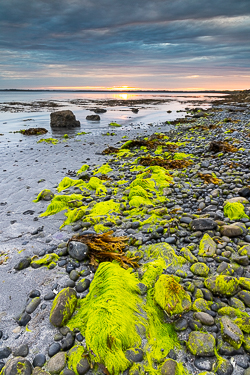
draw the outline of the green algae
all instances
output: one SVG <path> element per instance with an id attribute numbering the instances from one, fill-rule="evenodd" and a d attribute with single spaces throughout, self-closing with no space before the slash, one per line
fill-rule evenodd
<path id="1" fill-rule="evenodd" d="M 77 366 L 81 360 L 82 359 L 86 357 L 86 352 L 84 347 L 80 345 L 76 345 L 72 348 L 71 348 L 68 354 L 68 368 L 74 371 L 75 374 L 78 374 L 77 367 Z"/>
<path id="2" fill-rule="evenodd" d="M 47 196 L 49 195 L 51 199 L 52 197 L 53 199 L 54 195 L 51 191 L 52 190 L 46 189 L 45 189 L 41 191 L 37 196 L 35 200 L 32 201 L 36 203 L 43 199 Z"/>
<path id="3" fill-rule="evenodd" d="M 228 202 L 224 207 L 224 214 L 225 216 L 230 218 L 230 220 L 239 220 L 243 218 L 249 218 L 245 213 L 243 204 L 242 204 L 238 202 Z"/>
<path id="4" fill-rule="evenodd" d="M 176 255 L 174 250 L 169 244 L 165 243 L 157 243 L 159 244 L 148 245 L 144 245 L 139 248 L 139 250 L 142 250 L 151 260 L 155 260 L 161 258 L 165 261 L 165 268 L 170 267 L 170 266 L 175 270 L 179 269 L 180 268 L 185 264 L 187 263 L 186 259 L 181 256 Z"/>
<path id="5" fill-rule="evenodd" d="M 65 215 L 67 218 L 63 224 L 61 225 L 60 229 L 66 225 L 72 224 L 73 223 L 79 220 L 85 215 L 86 208 L 85 206 L 83 207 L 76 208 L 73 210 L 68 210 L 65 214 Z"/>
<path id="6" fill-rule="evenodd" d="M 141 304 L 140 298 L 138 294 L 138 281 L 134 275 L 128 270 L 122 269 L 118 264 L 103 262 L 99 266 L 94 279 L 90 286 L 89 293 L 85 299 L 79 301 L 78 310 L 76 314 L 68 323 L 69 329 L 78 328 L 84 334 L 86 341 L 87 349 L 91 350 L 90 357 L 93 362 L 104 363 L 109 372 L 116 375 L 123 371 L 128 367 L 130 363 L 125 356 L 124 351 L 129 348 L 134 347 L 141 344 L 141 339 L 136 328 L 137 325 L 145 325 L 145 320 L 141 315 L 137 306 Z"/>
<path id="7" fill-rule="evenodd" d="M 103 164 L 100 168 L 94 171 L 93 174 L 95 175 L 99 173 L 104 174 L 106 174 L 112 171 L 113 169 L 109 166 L 108 162 L 107 164 Z"/>
<path id="8" fill-rule="evenodd" d="M 120 205 L 119 203 L 115 203 L 114 200 L 109 200 L 107 201 L 99 202 L 94 205 L 90 211 L 89 215 L 87 215 L 85 219 L 88 221 L 88 220 L 92 221 L 97 224 L 102 219 L 106 216 L 108 217 L 109 221 L 114 222 L 116 221 L 112 218 L 112 214 L 120 212 Z"/>
<path id="9" fill-rule="evenodd" d="M 32 260 L 31 262 L 31 266 L 37 266 L 37 268 L 39 267 L 48 266 L 53 262 L 55 265 L 55 261 L 58 261 L 59 257 L 58 255 L 54 253 L 49 253 L 51 254 L 47 254 L 42 258 L 38 260 Z"/>
<path id="10" fill-rule="evenodd" d="M 167 314 L 171 316 L 177 314 L 181 314 L 190 310 L 191 306 L 191 298 L 181 285 L 171 276 L 165 275 L 161 275 L 155 285 L 155 289 L 154 298 L 155 300 L 162 309 L 167 312 Z"/>
<path id="11" fill-rule="evenodd" d="M 105 233 L 111 230 L 110 229 L 110 228 L 105 226 L 101 224 L 96 224 L 95 226 L 94 224 L 94 229 L 96 233 Z"/>
<path id="12" fill-rule="evenodd" d="M 50 215 L 53 215 L 63 210 L 76 207 L 80 207 L 82 204 L 82 195 L 78 194 L 74 194 L 70 195 L 55 195 L 51 202 L 48 206 L 45 212 L 40 215 L 42 217 Z"/>
<path id="13" fill-rule="evenodd" d="M 50 313 L 50 323 L 57 327 L 60 327 L 66 324 L 71 317 L 76 308 L 77 302 L 76 292 L 72 289 L 68 287 L 63 289 L 57 294 L 57 295 L 53 301 L 53 302 Z"/>
<path id="14" fill-rule="evenodd" d="M 110 124 L 109 122 L 109 126 L 114 127 L 119 127 L 123 126 L 115 122 L 111 122 Z"/>
<path id="15" fill-rule="evenodd" d="M 85 164 L 83 165 L 82 166 L 77 172 L 78 175 L 82 173 L 82 172 L 86 172 L 89 168 L 89 165 Z"/>
<path id="16" fill-rule="evenodd" d="M 144 275 L 142 281 L 148 288 L 152 288 L 154 285 L 154 284 L 160 275 L 162 274 L 163 270 L 166 266 L 166 264 L 163 258 L 159 257 L 159 258 L 152 262 L 147 263 L 143 265 L 142 270 L 144 273 Z"/>
<path id="17" fill-rule="evenodd" d="M 58 139 L 52 138 L 42 138 L 44 139 L 40 139 L 40 140 L 36 142 L 38 143 L 42 143 L 42 142 L 54 144 L 54 145 L 58 143 Z"/>
<path id="18" fill-rule="evenodd" d="M 75 180 L 68 177 L 64 177 L 62 181 L 59 184 L 57 188 L 58 192 L 60 192 L 70 187 L 75 186 L 79 186 L 84 185 L 84 181 L 82 180 Z"/>

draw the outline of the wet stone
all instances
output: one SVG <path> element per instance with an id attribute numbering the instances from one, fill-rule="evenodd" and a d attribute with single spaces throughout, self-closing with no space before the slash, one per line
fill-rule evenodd
<path id="1" fill-rule="evenodd" d="M 11 349 L 8 347 L 3 347 L 5 348 L 0 348 L 0 359 L 3 359 L 8 358 L 11 353 Z"/>
<path id="2" fill-rule="evenodd" d="M 140 349 L 135 349 L 133 350 L 127 350 L 125 354 L 126 358 L 131 362 L 141 362 L 143 359 L 143 351 Z"/>
<path id="3" fill-rule="evenodd" d="M 87 245 L 80 242 L 75 241 L 71 241 L 68 245 L 68 252 L 71 257 L 80 261 L 81 261 L 87 258 L 89 251 L 89 249 Z"/>
<path id="4" fill-rule="evenodd" d="M 88 279 L 84 279 L 80 281 L 79 281 L 77 285 L 76 286 L 76 291 L 79 293 L 81 293 L 88 289 L 90 285 L 90 280 Z"/>
<path id="5" fill-rule="evenodd" d="M 47 366 L 48 366 L 48 370 L 50 374 L 58 374 L 62 371 L 66 364 L 66 353 L 62 352 L 58 353 L 50 359 Z"/>
<path id="6" fill-rule="evenodd" d="M 176 373 L 177 366 L 177 362 L 172 359 L 167 359 L 164 363 L 161 369 L 161 375 L 175 375 Z"/>
<path id="7" fill-rule="evenodd" d="M 19 326 L 26 326 L 31 319 L 31 317 L 27 312 L 23 312 L 18 319 L 17 322 Z"/>
<path id="8" fill-rule="evenodd" d="M 21 357 L 15 357 L 7 362 L 5 367 L 4 374 L 7 375 L 31 375 L 32 373 L 32 367 L 29 361 Z"/>
<path id="9" fill-rule="evenodd" d="M 196 358 L 194 362 L 195 367 L 196 367 L 200 370 L 207 371 L 211 371 L 212 369 L 212 361 L 210 359 L 206 358 L 207 359 L 201 358 Z"/>
<path id="10" fill-rule="evenodd" d="M 89 371 L 90 367 L 89 363 L 87 359 L 88 358 L 82 358 L 78 364 L 77 365 L 77 371 L 79 375 L 83 375 L 87 373 Z"/>
<path id="11" fill-rule="evenodd" d="M 183 330 L 187 329 L 188 325 L 188 323 L 187 319 L 183 318 L 182 318 L 178 319 L 178 320 L 174 322 L 174 329 L 177 331 L 185 331 Z"/>
<path id="12" fill-rule="evenodd" d="M 26 308 L 26 312 L 30 314 L 35 311 L 35 310 L 39 305 L 41 301 L 41 298 L 40 297 L 37 297 L 33 298 L 27 306 Z"/>
<path id="13" fill-rule="evenodd" d="M 29 348 L 27 344 L 22 344 L 24 345 L 20 345 L 20 346 L 13 350 L 13 356 L 18 357 L 18 356 L 25 357 L 29 354 Z"/>
<path id="14" fill-rule="evenodd" d="M 14 269 L 19 271 L 21 270 L 29 267 L 31 263 L 31 259 L 30 257 L 26 257 L 21 259 L 20 259 L 18 263 L 14 266 Z"/>
<path id="15" fill-rule="evenodd" d="M 30 298 L 40 297 L 41 294 L 40 291 L 39 291 L 35 289 L 31 291 L 29 295 Z"/>
<path id="16" fill-rule="evenodd" d="M 61 345 L 58 343 L 53 343 L 49 348 L 48 353 L 49 357 L 53 357 L 56 354 L 61 350 Z"/>
<path id="17" fill-rule="evenodd" d="M 44 300 L 53 300 L 55 297 L 56 296 L 54 292 L 50 291 L 52 292 L 48 292 L 44 297 Z"/>

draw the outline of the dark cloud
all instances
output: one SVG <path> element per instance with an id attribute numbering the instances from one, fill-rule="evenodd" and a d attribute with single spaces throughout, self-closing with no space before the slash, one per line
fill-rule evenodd
<path id="1" fill-rule="evenodd" d="M 143 69 L 143 74 L 163 74 L 167 67 L 173 73 L 191 68 L 195 70 L 221 68 L 249 69 L 250 53 L 249 41 L 250 29 L 250 0 L 210 0 L 202 2 L 198 0 L 126 0 L 29 0 L 0 0 L 0 47 L 1 51 L 0 64 L 4 78 L 19 72 L 41 72 L 59 65 L 62 72 L 71 69 L 77 75 L 81 69 L 103 69 L 104 72 L 113 69 L 125 68 L 127 72 L 132 67 Z"/>

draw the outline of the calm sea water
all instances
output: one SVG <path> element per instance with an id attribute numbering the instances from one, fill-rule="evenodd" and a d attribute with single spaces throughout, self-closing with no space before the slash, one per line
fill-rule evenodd
<path id="1" fill-rule="evenodd" d="M 138 126 L 142 127 L 155 126 L 166 121 L 171 121 L 186 115 L 185 108 L 199 105 L 207 109 L 210 105 L 210 101 L 224 95 L 220 94 L 213 94 L 201 93 L 197 94 L 189 93 L 191 94 L 141 93 L 100 93 L 86 92 L 82 93 L 76 92 L 0 92 L 0 104 L 13 102 L 28 103 L 40 101 L 53 101 L 63 106 L 55 110 L 69 109 L 73 111 L 77 118 L 81 123 L 81 128 L 73 129 L 67 132 L 69 134 L 74 134 L 78 132 L 90 132 L 94 135 L 109 131 L 119 132 L 131 128 Z M 51 131 L 50 124 L 50 110 L 29 111 L 28 107 L 24 107 L 24 111 L 15 113 L 0 111 L 0 133 L 9 139 L 13 139 L 14 135 L 12 132 L 31 127 L 44 127 L 49 131 L 45 137 L 57 137 L 64 134 L 67 130 L 59 131 Z M 101 106 L 108 111 L 100 116 L 102 120 L 95 122 L 86 120 L 86 116 L 94 113 L 94 112 L 75 104 L 69 102 L 76 99 L 87 101 L 88 105 L 87 108 L 92 108 Z M 139 100 L 141 99 L 165 99 L 169 102 L 146 105 L 146 104 L 133 105 L 134 108 L 139 108 L 139 112 L 135 115 L 125 103 L 129 100 Z M 122 102 L 119 106 L 102 105 L 102 100 L 112 100 L 113 98 Z M 123 126 L 120 128 L 113 128 L 109 127 L 109 122 L 116 122 Z M 166 112 L 171 110 L 171 114 Z M 0 141 L 4 141 L 2 137 Z"/>

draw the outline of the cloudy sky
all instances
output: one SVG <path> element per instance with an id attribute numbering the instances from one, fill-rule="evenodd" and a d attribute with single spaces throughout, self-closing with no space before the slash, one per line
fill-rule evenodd
<path id="1" fill-rule="evenodd" d="M 27 0 L 0 0 L 0 88 L 105 88 L 126 86 L 135 88 L 154 89 L 242 89 L 250 88 L 250 0 Z"/>

